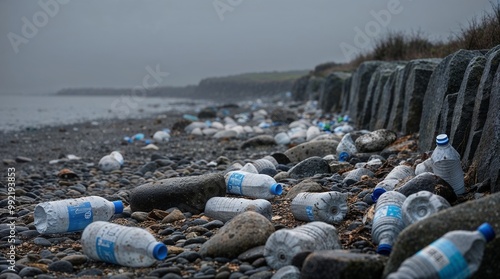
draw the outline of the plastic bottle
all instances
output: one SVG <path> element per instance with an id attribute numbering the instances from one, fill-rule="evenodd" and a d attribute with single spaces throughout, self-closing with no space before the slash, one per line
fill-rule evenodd
<path id="1" fill-rule="evenodd" d="M 457 195 L 461 195 L 465 192 L 464 181 L 464 174 L 461 165 L 461 161 L 459 153 L 449 144 L 449 140 L 446 134 L 441 134 L 436 137 L 436 143 L 437 145 L 431 156 L 432 162 L 432 168 L 434 173 L 450 184 L 454 190 Z"/>
<path id="2" fill-rule="evenodd" d="M 348 194 L 334 191 L 329 192 L 315 193 L 307 192 L 298 194 L 291 202 L 291 212 L 297 220 L 308 221 L 322 221 L 331 224 L 337 223 L 343 220 L 348 211 L 347 198 Z"/>
<path id="3" fill-rule="evenodd" d="M 475 231 L 469 231 L 459 230 L 448 232 L 440 238 L 424 248 L 411 257 L 405 260 L 396 272 L 389 274 L 388 279 L 432 278 L 468 278 L 477 271 L 481 263 L 486 243 L 494 239 L 496 235 L 493 228 L 489 223 L 484 223 Z"/>
<path id="4" fill-rule="evenodd" d="M 389 191 L 382 194 L 378 200 L 375 209 L 375 214 L 373 219 L 371 235 L 375 244 L 378 244 L 377 253 L 384 255 L 389 255 L 392 249 L 392 245 L 401 231 L 405 228 L 405 225 L 402 218 L 402 205 L 406 198 L 403 194 L 395 191 Z"/>
<path id="5" fill-rule="evenodd" d="M 267 160 L 269 159 L 261 158 L 263 159 L 254 160 L 252 163 L 255 167 L 257 169 L 258 173 L 261 173 L 262 170 L 268 168 L 273 169 L 275 170 L 276 168 L 272 161 Z"/>
<path id="6" fill-rule="evenodd" d="M 277 195 L 281 195 L 282 191 L 282 186 L 278 183 L 271 177 L 267 175 L 261 174 L 257 174 L 239 171 L 232 171 L 227 173 L 226 173 L 224 177 L 227 188 L 227 193 L 235 194 L 249 197 L 267 199 L 272 199 Z"/>
<path id="7" fill-rule="evenodd" d="M 403 220 L 406 226 L 414 223 L 418 221 L 426 218 L 433 214 L 445 209 L 451 207 L 448 201 L 442 197 L 434 194 L 428 191 L 421 191 L 407 197 L 402 206 Z"/>
<path id="8" fill-rule="evenodd" d="M 149 267 L 157 260 L 162 260 L 166 258 L 167 254 L 167 247 L 162 243 L 157 241 L 154 236 L 144 229 L 135 227 L 129 227 L 102 221 L 98 221 L 93 223 L 86 227 L 81 236 L 81 243 L 83 251 L 86 255 L 92 259 L 125 266 L 134 267 Z"/>
<path id="9" fill-rule="evenodd" d="M 85 198 L 70 199 L 41 203 L 35 206 L 34 213 L 34 224 L 37 230 L 41 234 L 62 233 L 69 232 L 80 231 L 94 221 L 107 221 L 115 214 L 123 212 L 123 203 L 120 201 L 109 201 L 101 197 L 95 196 L 83 197 Z"/>
<path id="10" fill-rule="evenodd" d="M 432 160 L 433 159 L 429 158 L 427 159 L 421 163 L 418 164 L 415 169 L 415 175 L 418 175 L 425 172 L 433 172 L 432 165 Z"/>
<path id="11" fill-rule="evenodd" d="M 353 140 L 350 133 L 346 133 L 343 137 L 339 143 L 336 150 L 339 161 L 341 160 L 341 155 L 340 157 L 341 153 L 343 158 L 348 158 L 345 161 L 352 156 L 352 155 L 357 153 L 357 149 Z M 343 152 L 347 153 L 346 154 L 342 154 Z"/>
<path id="12" fill-rule="evenodd" d="M 290 265 L 294 256 L 299 253 L 305 251 L 314 251 L 321 250 L 342 249 L 336 228 L 332 225 L 320 221 L 316 221 L 291 229 L 281 229 L 273 233 L 266 242 L 264 250 L 264 256 L 268 265 L 273 269 L 277 270 L 286 265 Z"/>
<path id="13" fill-rule="evenodd" d="M 266 200 L 262 199 L 257 199 L 253 200 L 241 198 L 221 197 L 213 197 L 207 201 L 204 212 L 206 216 L 225 222 L 231 219 L 237 215 L 246 211 L 251 210 L 256 212 L 264 216 L 271 221 L 272 215 L 272 207 L 270 202 Z"/>
<path id="14" fill-rule="evenodd" d="M 103 172 L 107 172 L 115 170 L 119 170 L 121 168 L 121 164 L 117 155 L 114 155 L 110 154 L 101 158 L 98 164 L 98 166 Z"/>
<path id="15" fill-rule="evenodd" d="M 288 134 L 284 132 L 280 132 L 274 136 L 275 142 L 279 145 L 286 145 L 290 143 L 291 141 L 291 140 Z"/>
<path id="16" fill-rule="evenodd" d="M 406 178 L 411 176 L 415 176 L 415 172 L 411 167 L 404 165 L 399 165 L 392 169 L 390 173 L 385 177 L 383 181 L 379 182 L 375 187 L 373 192 L 371 196 L 373 202 L 377 202 L 378 198 L 385 192 L 394 190 L 395 186 L 402 180 Z"/>
<path id="17" fill-rule="evenodd" d="M 242 167 L 241 167 L 240 171 L 248 172 L 250 173 L 254 173 L 258 174 L 259 173 L 256 167 L 251 163 L 248 163 L 246 164 Z"/>

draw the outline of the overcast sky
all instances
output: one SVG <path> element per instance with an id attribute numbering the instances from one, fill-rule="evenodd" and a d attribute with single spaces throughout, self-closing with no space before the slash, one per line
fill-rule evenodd
<path id="1" fill-rule="evenodd" d="M 472 18 L 492 8 L 488 0 L 401 0 L 399 5 L 393 0 L 216 0 L 68 0 L 0 0 L 0 93 L 46 93 L 69 87 L 129 87 L 140 86 L 149 69 L 160 72 L 161 85 L 170 86 L 197 84 L 202 78 L 250 72 L 312 69 L 315 65 L 329 61 L 346 62 L 354 51 L 370 49 L 365 39 L 372 42 L 390 30 L 421 30 L 430 37 L 446 39 Z"/>

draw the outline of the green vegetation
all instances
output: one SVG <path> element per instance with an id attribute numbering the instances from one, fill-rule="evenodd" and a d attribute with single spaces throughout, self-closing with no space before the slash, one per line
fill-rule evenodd
<path id="1" fill-rule="evenodd" d="M 420 32 L 409 34 L 399 31 L 391 32 L 377 41 L 372 51 L 360 55 L 348 63 L 344 64 L 327 63 L 317 66 L 314 75 L 324 76 L 333 71 L 351 71 L 357 68 L 362 62 L 372 60 L 382 60 L 386 61 L 403 60 L 409 60 L 423 58 L 443 58 L 452 53 L 462 49 L 472 50 L 489 49 L 494 47 L 500 44 L 500 3 L 491 3 L 492 10 L 484 13 L 481 17 L 472 19 L 468 24 L 468 26 L 462 27 L 460 32 L 451 36 L 447 41 L 432 41 L 427 38 Z M 327 68 L 323 67 L 328 64 L 332 66 Z M 323 66 L 319 72 L 317 68 Z"/>
<path id="2" fill-rule="evenodd" d="M 295 71 L 287 71 L 281 72 L 275 71 L 271 72 L 267 72 L 247 73 L 222 77 L 218 77 L 210 78 L 212 80 L 219 82 L 223 81 L 228 82 L 276 82 L 294 80 L 308 73 L 308 71 L 302 70 L 297 70 Z"/>

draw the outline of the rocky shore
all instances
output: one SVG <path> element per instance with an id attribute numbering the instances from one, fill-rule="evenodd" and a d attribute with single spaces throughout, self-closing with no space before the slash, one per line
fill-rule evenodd
<path id="1" fill-rule="evenodd" d="M 275 230 L 298 227 L 306 222 L 294 220 L 290 210 L 290 201 L 293 196 L 302 191 L 320 192 L 335 190 L 348 194 L 349 211 L 344 220 L 335 225 L 342 245 L 342 251 L 322 257 L 312 257 L 306 261 L 319 261 L 318 270 L 305 272 L 313 279 L 326 273 L 337 274 L 337 278 L 346 278 L 344 274 L 351 274 L 351 278 L 381 278 L 384 267 L 395 260 L 377 254 L 370 234 L 373 203 L 369 197 L 374 187 L 395 165 L 404 164 L 414 167 L 429 155 L 417 151 L 417 139 L 410 135 L 385 144 L 378 151 L 358 154 L 347 163 L 340 164 L 331 158 L 334 153 L 332 146 L 340 140 L 342 134 L 320 132 L 315 139 L 297 138 L 287 145 L 279 145 L 270 140 L 279 132 L 288 131 L 293 122 L 313 128 L 321 112 L 309 109 L 306 103 L 295 103 L 285 109 L 272 106 L 259 108 L 233 107 L 217 110 L 215 117 L 203 119 L 226 124 L 232 119 L 252 128 L 247 132 L 217 137 L 213 135 L 196 135 L 185 128 L 192 122 L 179 115 L 167 114 L 148 119 L 115 120 L 45 128 L 4 134 L 1 141 L 4 168 L 1 197 L 2 208 L 0 228 L 2 259 L 0 278 L 70 278 L 74 277 L 101 278 L 271 278 L 276 271 L 268 266 L 263 255 L 265 240 Z M 173 208 L 131 212 L 129 206 L 124 213 L 114 216 L 111 222 L 144 228 L 169 247 L 168 258 L 147 268 L 132 268 L 90 260 L 81 250 L 80 233 L 39 235 L 33 224 L 33 208 L 39 202 L 96 195 L 111 200 L 121 200 L 128 206 L 131 190 L 146 183 L 176 177 L 201 176 L 211 173 L 224 173 L 235 163 L 243 164 L 269 155 L 289 157 L 290 161 L 281 165 L 274 176 L 284 187 L 284 193 L 271 201 L 273 210 L 272 219 L 256 221 L 255 215 L 241 216 L 231 228 L 223 230 L 223 222 L 206 217 L 203 213 L 194 213 Z M 424 234 L 430 239 L 453 227 L 472 227 L 478 222 L 489 221 L 498 228 L 497 214 L 489 215 L 498 205 L 482 208 L 482 200 L 499 198 L 475 184 L 463 197 L 451 196 L 450 201 L 457 209 L 465 206 L 474 220 L 464 221 L 468 213 L 464 211 L 456 224 L 446 216 L 441 217 L 445 222 Z M 156 143 L 157 149 L 145 149 L 146 144 L 141 141 L 130 143 L 123 141 L 124 136 L 142 132 L 149 138 L 156 130 L 171 129 L 170 142 Z M 106 173 L 101 171 L 97 164 L 100 158 L 114 150 L 121 151 L 126 161 L 121 169 Z M 9 193 L 6 182 L 9 167 L 15 174 L 15 214 L 11 216 L 8 207 Z M 360 162 L 369 174 L 347 182 L 343 177 Z M 15 274 L 9 270 L 9 237 L 15 235 Z M 444 181 L 436 179 L 433 185 L 418 185 L 412 190 L 450 188 Z M 293 263 L 300 267 L 311 265 L 303 262 L 308 254 L 296 257 Z M 396 245 L 394 253 L 402 261 L 410 248 L 399 251 Z M 410 238 L 421 234 L 419 226 L 406 233 Z M 261 234 L 255 233 L 255 222 L 267 229 Z M 478 217 L 472 204 L 477 204 L 485 214 Z M 368 132 L 351 131 L 356 138 Z M 230 239 L 221 234 L 228 232 L 237 236 Z M 15 231 L 9 227 L 10 220 L 15 220 Z M 493 267 L 485 265 L 484 272 L 490 272 Z M 366 267 L 352 271 L 362 262 Z M 62 169 L 70 169 L 70 173 L 61 174 Z M 298 165 L 302 166 L 290 172 L 290 168 Z M 218 249 L 206 247 L 210 243 Z M 339 123 L 335 125 L 341 127 L 347 123 Z M 368 270 L 372 277 L 365 277 Z M 452 216 L 456 210 L 450 210 Z"/>
<path id="2" fill-rule="evenodd" d="M 335 91 L 333 102 L 321 91 L 320 100 L 304 98 L 300 101 L 227 105 L 181 114 L 167 113 L 144 119 L 109 120 L 5 133 L 0 140 L 3 167 L 0 194 L 0 278 L 272 278 L 281 278 L 282 270 L 272 269 L 264 256 L 266 240 L 276 231 L 294 228 L 307 223 L 295 219 L 290 209 L 292 199 L 301 192 L 338 191 L 347 195 L 348 212 L 342 221 L 334 225 L 342 249 L 318 251 L 304 251 L 294 256 L 290 268 L 295 277 L 308 278 L 384 278 L 399 267 L 401 262 L 447 232 L 453 230 L 475 230 L 481 223 L 488 222 L 500 233 L 500 195 L 498 191 L 498 114 L 500 74 L 498 70 L 500 51 L 498 47 L 490 51 L 478 52 L 459 51 L 440 61 L 420 60 L 393 64 L 366 62 L 350 76 L 333 73 L 331 83 L 316 87 L 303 80 L 302 88 L 328 88 Z M 81 249 L 81 232 L 61 234 L 40 235 L 34 225 L 34 208 L 39 202 L 98 195 L 111 201 L 120 200 L 126 205 L 123 213 L 114 215 L 110 222 L 143 228 L 168 247 L 168 257 L 146 268 L 133 268 L 91 260 Z M 471 166 L 465 173 L 465 194 L 457 196 L 449 184 L 431 172 L 412 175 L 398 181 L 394 189 L 406 196 L 425 190 L 441 196 L 452 206 L 407 227 L 397 237 L 389 256 L 376 254 L 377 245 L 371 234 L 374 211 L 373 190 L 396 166 L 406 166 L 413 170 L 431 155 L 434 134 L 442 128 L 451 133 L 451 142 L 467 139 L 467 145 L 457 144 L 465 166 Z M 251 211 L 239 215 L 226 223 L 206 216 L 203 211 L 205 200 L 193 192 L 177 196 L 180 200 L 151 201 L 154 191 L 139 199 L 133 189 L 146 184 L 176 183 L 180 185 L 220 185 L 224 173 L 270 155 L 276 163 L 276 169 L 263 170 L 283 186 L 283 194 L 271 199 L 272 215 L 270 220 Z M 471 278 L 497 278 L 500 272 L 499 259 L 500 240 L 496 238 L 486 246 L 480 268 Z M 105 172 L 98 165 L 100 158 L 117 150 L 124 156 L 124 164 L 119 169 Z M 336 148 L 348 132 L 359 150 L 344 163 L 336 153 Z M 170 140 L 151 144 L 144 141 L 163 129 L 169 129 Z M 332 113 L 323 106 L 327 103 L 343 112 L 350 111 L 351 118 Z M 470 116 L 476 129 L 468 135 L 461 134 Z M 139 133 L 144 134 L 144 139 L 130 142 L 123 139 Z M 207 194 L 214 196 L 235 196 L 214 190 Z M 472 96 L 475 87 L 481 95 Z M 285 132 L 288 139 L 277 138 Z"/>

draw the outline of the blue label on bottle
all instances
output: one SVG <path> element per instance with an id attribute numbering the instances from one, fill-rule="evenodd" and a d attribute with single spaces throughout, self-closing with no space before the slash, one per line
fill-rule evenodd
<path id="1" fill-rule="evenodd" d="M 374 218 L 374 221 L 379 218 L 382 217 L 390 217 L 400 219 L 402 219 L 402 214 L 401 207 L 400 207 L 396 205 L 386 205 L 379 208 L 377 208 Z"/>
<path id="2" fill-rule="evenodd" d="M 97 237 L 96 242 L 96 251 L 99 258 L 103 261 L 117 264 L 117 262 L 114 251 L 114 245 L 116 244 L 112 241 L 107 240 L 100 237 Z"/>
<path id="3" fill-rule="evenodd" d="M 90 202 L 84 202 L 80 204 L 75 206 L 67 206 L 69 219 L 68 229 L 67 231 L 69 232 L 82 230 L 93 221 L 93 216 L 91 204 Z"/>
<path id="4" fill-rule="evenodd" d="M 313 208 L 312 206 L 306 206 L 306 213 L 308 217 L 308 218 L 310 221 L 314 221 L 314 217 Z"/>
<path id="5" fill-rule="evenodd" d="M 229 178 L 227 184 L 227 188 L 228 192 L 235 194 L 243 195 L 242 190 L 242 183 L 245 176 L 244 174 L 238 173 L 232 173 Z"/>
<path id="6" fill-rule="evenodd" d="M 457 278 L 455 279 L 469 278 L 470 272 L 466 261 L 456 246 L 450 241 L 446 239 L 438 239 L 417 253 L 418 256 L 422 257 L 432 265 L 438 273 L 440 278 Z"/>

